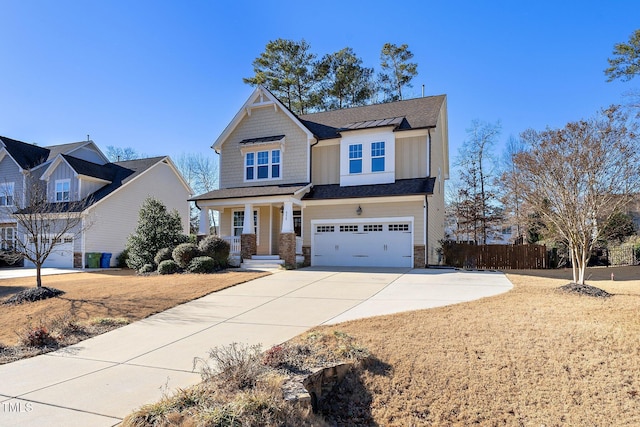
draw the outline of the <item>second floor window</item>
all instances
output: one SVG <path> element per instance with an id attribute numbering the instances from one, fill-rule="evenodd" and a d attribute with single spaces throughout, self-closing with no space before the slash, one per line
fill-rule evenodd
<path id="1" fill-rule="evenodd" d="M 281 177 L 281 160 L 280 149 L 269 150 L 245 153 L 245 181 L 259 180 L 278 179 Z"/>
<path id="2" fill-rule="evenodd" d="M 0 206 L 14 206 L 14 185 L 13 181 L 8 183 L 4 183 L 0 184 Z"/>
<path id="3" fill-rule="evenodd" d="M 362 173 L 362 144 L 353 144 L 349 146 L 349 174 L 357 174 Z"/>
<path id="4" fill-rule="evenodd" d="M 385 142 L 373 142 L 371 146 L 371 172 L 383 172 L 385 169 Z"/>
<path id="5" fill-rule="evenodd" d="M 69 178 L 64 180 L 56 180 L 55 185 L 55 202 L 65 202 L 70 200 L 70 182 Z"/>

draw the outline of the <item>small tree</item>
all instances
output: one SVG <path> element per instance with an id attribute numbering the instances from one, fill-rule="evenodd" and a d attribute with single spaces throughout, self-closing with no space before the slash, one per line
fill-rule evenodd
<path id="1" fill-rule="evenodd" d="M 46 184 L 28 174 L 25 180 L 26 186 L 21 192 L 23 194 L 4 194 L 5 200 L 12 199 L 11 207 L 7 207 L 5 213 L 15 219 L 19 237 L 15 239 L 15 250 L 0 253 L 0 257 L 10 263 L 14 263 L 21 258 L 31 261 L 36 267 L 36 285 L 39 289 L 42 285 L 41 270 L 47 258 L 68 239 L 75 239 L 91 226 L 89 218 L 82 212 L 91 204 L 90 200 L 54 202 L 48 201 Z"/>
<path id="2" fill-rule="evenodd" d="M 640 188 L 640 147 L 635 124 L 615 105 L 591 119 L 569 123 L 562 129 L 539 132 L 530 130 L 521 135 L 527 147 L 513 159 L 523 185 L 522 196 L 534 212 L 539 213 L 547 231 L 555 233 L 558 239 L 567 243 L 572 266 L 574 283 L 584 284 L 586 267 L 591 251 L 604 230 L 597 223 L 605 224 L 633 198 Z"/>
<path id="3" fill-rule="evenodd" d="M 173 248 L 179 244 L 187 241 L 188 237 L 184 235 L 180 216 L 178 211 L 168 212 L 166 207 L 162 202 L 152 197 L 148 197 L 144 202 L 139 212 L 138 224 L 134 233 L 129 236 L 126 247 L 128 254 L 127 265 L 131 268 L 137 270 L 141 269 L 145 264 L 153 264 L 155 256 L 161 248 Z"/>

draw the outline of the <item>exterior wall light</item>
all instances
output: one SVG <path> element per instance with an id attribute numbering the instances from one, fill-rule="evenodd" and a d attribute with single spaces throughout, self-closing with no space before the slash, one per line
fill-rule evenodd
<path id="1" fill-rule="evenodd" d="M 359 205 L 357 209 L 356 208 L 356 213 L 359 217 L 362 213 L 362 209 L 360 205 Z"/>

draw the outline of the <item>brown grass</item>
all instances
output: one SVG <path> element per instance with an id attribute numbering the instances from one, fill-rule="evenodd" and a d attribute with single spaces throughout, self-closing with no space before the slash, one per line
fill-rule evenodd
<path id="1" fill-rule="evenodd" d="M 65 291 L 64 295 L 51 299 L 19 305 L 0 305 L 0 344 L 13 345 L 18 343 L 18 332 L 23 331 L 26 325 L 70 315 L 78 321 L 86 321 L 96 318 L 124 318 L 130 321 L 138 320 L 180 304 L 219 290 L 262 276 L 269 273 L 244 272 L 231 270 L 213 274 L 191 274 L 138 276 L 132 270 L 117 270 L 92 273 L 79 273 L 47 276 L 43 277 L 43 286 L 53 287 Z M 0 280 L 0 300 L 4 300 L 20 290 L 35 286 L 35 278 L 14 279 Z"/>
<path id="2" fill-rule="evenodd" d="M 350 380 L 343 391 L 360 417 L 376 425 L 443 425 L 450 426 L 485 425 L 531 426 L 592 425 L 605 426 L 640 425 L 640 267 L 589 269 L 589 283 L 616 295 L 608 299 L 594 298 L 560 292 L 556 289 L 570 281 L 571 270 L 511 271 L 508 276 L 515 286 L 513 291 L 499 296 L 447 307 L 355 321 L 320 329 L 325 333 L 336 329 L 353 336 L 387 368 L 362 370 Z M 339 420 L 344 409 L 343 404 L 330 416 Z M 617 279 L 611 282 L 612 271 Z"/>

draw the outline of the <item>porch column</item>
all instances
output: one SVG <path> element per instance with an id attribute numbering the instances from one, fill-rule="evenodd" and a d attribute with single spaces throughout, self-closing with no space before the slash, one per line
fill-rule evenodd
<path id="1" fill-rule="evenodd" d="M 200 212 L 199 225 L 199 235 L 206 235 L 210 234 L 209 227 L 209 208 L 201 208 Z"/>
<path id="2" fill-rule="evenodd" d="M 245 204 L 243 226 L 241 237 L 241 255 L 243 259 L 248 259 L 257 253 L 257 241 L 255 233 L 253 209 L 251 204 Z"/>
<path id="3" fill-rule="evenodd" d="M 284 202 L 282 225 L 279 240 L 279 255 L 282 260 L 284 260 L 285 264 L 292 267 L 296 267 L 296 237 L 293 225 L 293 202 Z"/>
<path id="4" fill-rule="evenodd" d="M 294 233 L 293 218 L 293 202 L 284 202 L 284 206 L 282 222 L 281 233 Z"/>

